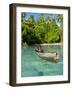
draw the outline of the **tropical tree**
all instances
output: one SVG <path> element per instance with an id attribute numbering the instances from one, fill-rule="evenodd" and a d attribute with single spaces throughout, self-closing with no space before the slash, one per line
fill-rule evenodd
<path id="1" fill-rule="evenodd" d="M 21 15 L 22 21 L 21 19 L 22 25 L 21 26 L 22 32 L 21 30 L 22 34 L 21 33 L 22 37 L 22 45 L 24 43 L 28 43 L 26 44 L 31 45 L 37 43 L 52 43 L 61 42 L 63 39 L 63 16 L 61 15 L 51 15 L 45 16 L 45 14 L 41 13 L 40 13 L 38 18 L 36 19 L 38 20 L 35 19 L 33 15 L 28 16 L 28 18 L 26 18 L 26 13 L 22 13 L 22 17 Z"/>
<path id="2" fill-rule="evenodd" d="M 58 27 L 58 31 L 57 31 L 59 35 L 61 40 L 60 40 L 62 43 L 63 39 L 63 15 L 58 15 L 56 21 L 57 19 Z"/>
<path id="3" fill-rule="evenodd" d="M 58 24 L 62 30 L 63 28 L 63 15 L 57 15 L 57 19 L 56 19 Z"/>

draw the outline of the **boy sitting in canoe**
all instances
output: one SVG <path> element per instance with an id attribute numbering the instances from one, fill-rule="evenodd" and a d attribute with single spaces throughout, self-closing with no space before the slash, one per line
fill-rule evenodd
<path id="1" fill-rule="evenodd" d="M 36 44 L 36 46 L 35 51 L 38 52 L 44 53 L 44 51 L 41 46 L 41 45 Z"/>

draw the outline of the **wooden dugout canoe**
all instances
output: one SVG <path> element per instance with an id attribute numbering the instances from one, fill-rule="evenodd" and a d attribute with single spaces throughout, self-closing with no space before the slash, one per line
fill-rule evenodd
<path id="1" fill-rule="evenodd" d="M 45 53 L 37 52 L 37 54 L 39 57 L 49 61 L 58 62 L 59 58 L 59 54 L 55 53 Z"/>

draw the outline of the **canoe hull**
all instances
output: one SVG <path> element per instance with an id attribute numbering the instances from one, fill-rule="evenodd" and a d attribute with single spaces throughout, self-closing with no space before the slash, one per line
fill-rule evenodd
<path id="1" fill-rule="evenodd" d="M 41 58 L 49 61 L 58 62 L 59 58 L 59 55 L 55 53 L 38 53 L 37 51 L 37 55 Z"/>

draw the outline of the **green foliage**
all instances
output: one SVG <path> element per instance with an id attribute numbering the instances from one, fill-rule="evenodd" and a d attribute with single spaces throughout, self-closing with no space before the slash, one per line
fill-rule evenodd
<path id="1" fill-rule="evenodd" d="M 45 36 L 45 42 L 49 43 L 53 43 L 58 42 L 59 38 L 58 34 L 54 32 L 48 32 Z"/>
<path id="2" fill-rule="evenodd" d="M 28 19 L 25 19 L 26 14 L 25 13 L 21 13 L 23 14 L 22 17 L 22 22 L 21 20 L 22 24 L 21 26 L 23 27 L 21 27 L 22 31 L 21 30 L 22 34 L 22 46 L 24 43 L 28 43 L 26 44 L 31 45 L 37 43 L 51 43 L 62 42 L 63 38 L 63 29 L 62 31 L 63 25 L 62 26 L 63 23 L 63 19 L 61 15 L 59 15 L 55 18 L 57 19 L 55 20 L 51 17 L 50 16 L 46 17 L 45 18 L 44 14 L 40 14 L 39 18 L 37 19 L 39 20 L 35 20 L 34 18 L 35 17 L 31 15 Z M 60 25 L 59 26 L 57 25 L 59 22 Z"/>

